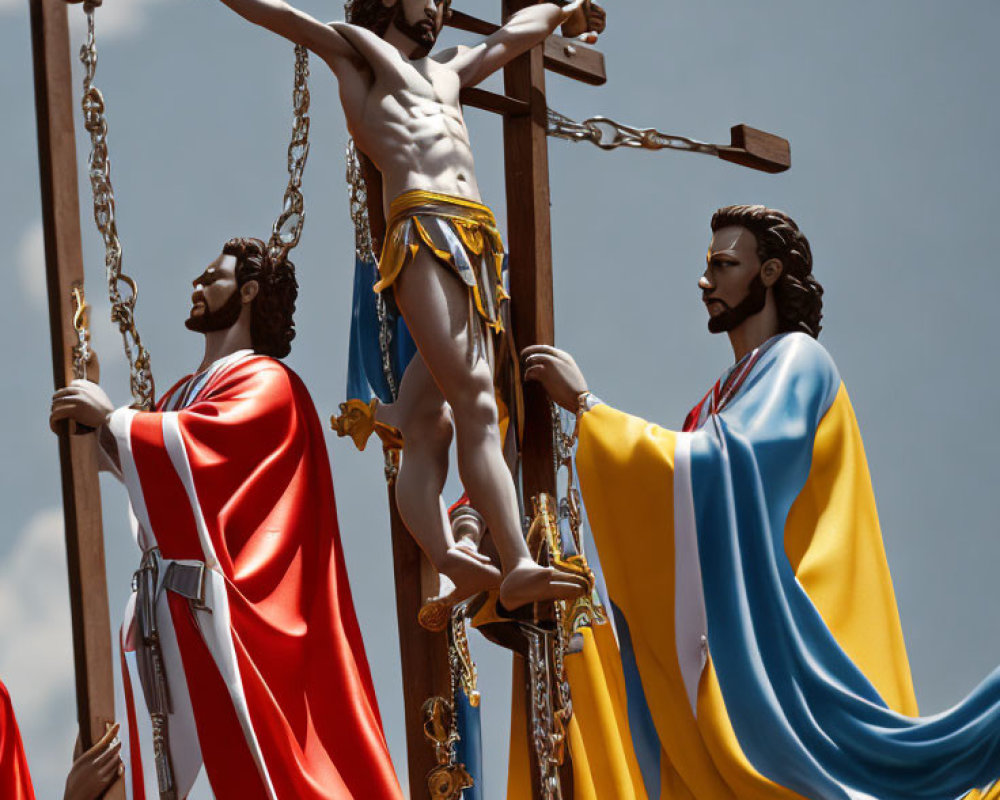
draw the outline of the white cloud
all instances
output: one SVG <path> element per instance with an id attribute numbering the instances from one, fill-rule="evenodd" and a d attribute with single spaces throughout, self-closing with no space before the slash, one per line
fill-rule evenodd
<path id="1" fill-rule="evenodd" d="M 95 15 L 97 43 L 99 49 L 102 42 L 136 35 L 144 29 L 150 6 L 162 2 L 162 0 L 111 0 L 96 10 Z M 70 9 L 70 27 L 71 37 L 74 42 L 83 40 L 86 31 L 85 16 L 79 7 Z"/>
<path id="2" fill-rule="evenodd" d="M 44 308 L 46 297 L 46 286 L 44 240 L 43 226 L 41 220 L 36 220 L 25 230 L 17 247 L 16 263 L 21 284 L 24 294 L 36 308 Z"/>
<path id="3" fill-rule="evenodd" d="M 151 6 L 164 3 L 164 0 L 109 0 L 96 10 L 98 46 L 104 41 L 133 36 L 143 30 Z M 85 18 L 81 5 L 74 5 L 69 8 L 71 28 L 71 36 L 74 42 L 81 42 L 85 33 Z M 22 14 L 27 17 L 28 4 L 23 0 L 0 0 L 0 15 L 11 14 Z"/>
<path id="4" fill-rule="evenodd" d="M 0 629 L 4 646 L 0 651 L 0 675 L 10 691 L 39 797 L 58 796 L 70 763 L 75 730 L 74 676 L 71 629 L 62 515 L 58 509 L 50 508 L 38 512 L 21 531 L 15 543 L 0 564 Z"/>
<path id="5" fill-rule="evenodd" d="M 52 508 L 38 512 L 26 525 L 15 545 L 0 567 L 0 627 L 5 642 L 15 642 L 16 646 L 0 651 L 0 675 L 16 692 L 18 708 L 28 716 L 43 714 L 53 695 L 67 688 L 72 690 L 73 674 L 70 619 L 62 512 Z"/>

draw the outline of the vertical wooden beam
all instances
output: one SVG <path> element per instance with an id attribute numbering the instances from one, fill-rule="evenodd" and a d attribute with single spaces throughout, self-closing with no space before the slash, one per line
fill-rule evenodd
<path id="1" fill-rule="evenodd" d="M 82 288 L 83 280 L 72 89 L 71 53 L 65 0 L 30 0 L 39 158 L 54 385 L 59 389 L 72 379 L 72 349 L 77 340 L 73 326 L 72 288 Z M 66 427 L 58 435 L 75 662 L 77 709 L 81 740 L 85 749 L 104 734 L 106 725 L 114 721 L 114 700 L 111 633 L 105 569 L 95 435 L 71 435 Z M 119 780 L 105 796 L 124 799 L 124 785 Z"/>
<path id="2" fill-rule="evenodd" d="M 554 332 L 549 176 L 548 162 L 544 56 L 544 45 L 539 45 L 507 65 L 504 71 L 505 95 L 529 104 L 529 114 L 520 116 L 504 115 L 504 134 L 508 238 L 513 332 L 518 348 L 534 344 L 554 344 Z M 554 492 L 551 426 L 548 402 L 540 387 L 530 384 L 525 387 L 525 413 L 522 458 L 526 498 L 541 491 Z M 504 18 L 523 7 L 533 4 L 534 0 L 504 0 Z"/>
<path id="3" fill-rule="evenodd" d="M 448 698 L 451 688 L 447 632 L 431 633 L 418 624 L 417 613 L 422 603 L 421 578 L 425 557 L 399 515 L 395 497 L 395 473 L 398 468 L 399 452 L 386 451 L 386 457 L 391 533 L 396 590 L 397 620 L 402 669 L 409 789 L 410 800 L 432 800 L 427 783 L 427 775 L 438 763 L 433 745 L 424 735 L 423 704 L 433 696 Z"/>
<path id="4" fill-rule="evenodd" d="M 531 344 L 554 344 L 554 325 L 549 174 L 547 134 L 547 106 L 545 84 L 545 46 L 541 43 L 509 64 L 504 70 L 505 96 L 528 104 L 528 114 L 504 116 L 504 137 L 509 260 L 513 335 L 519 349 Z M 542 492 L 555 494 L 551 418 L 548 399 L 536 384 L 524 386 L 525 414 L 521 455 L 525 504 L 530 505 L 530 498 Z M 532 796 L 542 797 L 529 713 L 524 716 L 531 767 Z M 571 759 L 567 747 L 565 761 L 560 775 L 563 799 L 570 800 L 574 796 Z M 503 20 L 524 7 L 534 4 L 535 0 L 503 0 Z M 529 686 L 523 685 L 526 709 L 530 695 Z M 546 613 L 542 607 L 537 607 L 539 613 Z"/>

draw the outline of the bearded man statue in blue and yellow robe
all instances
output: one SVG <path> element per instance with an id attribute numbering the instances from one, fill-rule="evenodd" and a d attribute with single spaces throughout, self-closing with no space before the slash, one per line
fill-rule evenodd
<path id="1" fill-rule="evenodd" d="M 957 706 L 935 717 L 919 717 L 862 441 L 846 389 L 828 352 L 818 343 L 823 291 L 813 277 L 809 243 L 788 215 L 760 206 L 733 206 L 716 212 L 706 270 L 699 281 L 713 332 L 728 332 L 736 360 L 690 414 L 682 431 L 668 430 L 612 408 L 594 398 L 569 354 L 544 346 L 526 350 L 526 379 L 539 380 L 557 403 L 578 412 L 578 464 L 581 486 L 614 614 L 622 665 L 629 734 L 648 798 L 864 800 L 943 800 L 1000 797 L 1000 670 L 995 672 Z"/>

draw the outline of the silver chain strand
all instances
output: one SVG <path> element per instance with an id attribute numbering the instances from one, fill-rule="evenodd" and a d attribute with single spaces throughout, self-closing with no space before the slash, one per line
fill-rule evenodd
<path id="1" fill-rule="evenodd" d="M 118 325 L 130 371 L 130 388 L 133 399 L 133 407 L 142 410 L 149 410 L 153 407 L 154 387 L 149 354 L 143 345 L 135 323 L 134 311 L 137 298 L 137 287 L 135 281 L 122 271 L 122 249 L 117 230 L 114 193 L 110 175 L 110 162 L 107 144 L 108 125 L 105 115 L 105 103 L 102 93 L 93 85 L 98 59 L 95 32 L 94 7 L 88 3 L 85 8 L 88 29 L 86 43 L 81 47 L 80 58 L 85 70 L 82 102 L 84 125 L 91 138 L 91 150 L 88 161 L 89 175 L 93 197 L 95 222 L 105 244 L 105 261 L 112 322 Z"/>
<path id="2" fill-rule="evenodd" d="M 350 214 L 355 230 L 355 246 L 356 256 L 362 260 L 375 260 L 370 224 L 367 187 L 360 162 L 360 158 L 353 139 L 349 139 L 346 149 L 346 176 L 349 192 Z"/>
<path id="3" fill-rule="evenodd" d="M 527 665 L 529 672 L 529 699 L 532 737 L 536 757 L 542 800 L 561 800 L 562 795 L 559 771 L 560 761 L 557 755 L 559 746 L 554 737 L 556 726 L 551 694 L 551 677 L 549 666 L 548 650 L 550 637 L 542 630 L 532 625 L 524 624 L 521 629 L 528 641 Z"/>
<path id="4" fill-rule="evenodd" d="M 576 485 L 574 463 L 575 431 L 565 429 L 559 407 L 550 400 L 553 436 L 553 452 L 554 470 L 557 477 L 562 470 L 566 472 L 566 485 L 565 496 L 557 498 L 559 519 L 568 523 L 576 551 L 581 556 L 585 556 L 580 509 L 581 503 L 578 489 Z"/>
<path id="5" fill-rule="evenodd" d="M 295 48 L 295 64 L 293 98 L 293 109 L 294 113 L 292 133 L 287 153 L 287 163 L 289 181 L 284 194 L 282 211 L 274 223 L 268 247 L 268 253 L 273 263 L 279 263 L 285 259 L 289 251 L 298 245 L 305 220 L 304 200 L 301 190 L 302 179 L 310 148 L 309 139 L 310 119 L 309 115 L 310 95 L 308 86 L 309 70 L 308 49 L 298 44 Z"/>
<path id="6" fill-rule="evenodd" d="M 638 128 L 622 124 L 603 116 L 590 117 L 582 122 L 578 122 L 552 109 L 548 109 L 548 135 L 572 141 L 588 141 L 601 149 L 609 151 L 624 147 L 653 150 L 670 149 L 719 156 L 718 146 L 686 137 L 667 134 L 652 128 Z"/>
<path id="7" fill-rule="evenodd" d="M 360 157 L 353 139 L 350 139 L 346 149 L 346 177 L 349 193 L 350 214 L 355 232 L 355 249 L 358 260 L 376 263 L 373 240 L 371 232 L 368 202 L 368 190 L 361 166 Z M 391 395 L 395 399 L 398 395 L 398 386 L 393 370 L 390 350 L 394 334 L 389 324 L 388 313 L 383 295 L 381 293 L 376 296 L 376 310 L 379 329 L 379 348 L 382 372 Z"/>

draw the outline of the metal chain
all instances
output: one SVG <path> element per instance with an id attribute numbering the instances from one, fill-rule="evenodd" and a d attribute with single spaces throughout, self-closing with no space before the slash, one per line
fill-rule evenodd
<path id="1" fill-rule="evenodd" d="M 562 796 L 559 768 L 562 761 L 562 742 L 551 695 L 552 678 L 549 667 L 549 655 L 550 637 L 546 631 L 527 623 L 521 623 L 521 630 L 528 642 L 527 662 L 529 683 L 530 726 L 537 765 L 542 800 L 561 800 Z"/>
<path id="2" fill-rule="evenodd" d="M 454 608 L 451 615 L 451 634 L 449 644 L 449 659 L 453 682 L 457 681 L 468 698 L 470 706 L 479 707 L 481 700 L 481 696 L 478 690 L 478 672 L 477 667 L 472 657 L 467 634 L 467 620 L 468 603 L 463 603 Z"/>
<path id="3" fill-rule="evenodd" d="M 349 192 L 350 214 L 355 230 L 355 244 L 356 256 L 362 260 L 375 260 L 368 205 L 368 195 L 367 186 L 363 173 L 358 152 L 353 139 L 349 139 L 346 149 L 346 176 Z"/>
<path id="4" fill-rule="evenodd" d="M 73 374 L 75 379 L 87 379 L 87 367 L 92 355 L 90 344 L 89 317 L 90 307 L 86 301 L 82 285 L 72 288 L 72 296 L 74 305 L 73 326 L 77 337 L 77 341 L 72 350 Z"/>
<path id="5" fill-rule="evenodd" d="M 554 469 L 557 477 L 562 469 L 566 475 L 566 486 L 564 496 L 558 498 L 558 512 L 560 520 L 567 522 L 577 555 L 585 557 L 584 544 L 582 533 L 582 516 L 580 512 L 581 503 L 578 489 L 576 485 L 574 464 L 575 460 L 574 449 L 576 442 L 574 429 L 567 431 L 563 423 L 563 418 L 558 406 L 550 400 L 553 436 L 553 451 Z"/>
<path id="6" fill-rule="evenodd" d="M 268 244 L 268 253 L 273 263 L 278 263 L 286 258 L 288 252 L 299 244 L 304 222 L 304 200 L 301 190 L 302 179 L 309 152 L 310 96 L 308 85 L 309 69 L 308 49 L 298 44 L 295 48 L 295 66 L 293 100 L 294 113 L 292 134 L 287 153 L 287 164 L 289 179 L 284 195 L 282 211 L 273 225 L 271 238 Z"/>
<path id="7" fill-rule="evenodd" d="M 571 425 L 567 430 L 565 414 L 550 400 L 553 436 L 553 456 L 558 497 L 557 504 L 558 524 L 560 532 L 566 531 L 576 553 L 568 559 L 586 564 L 585 542 L 583 532 L 583 507 L 576 479 L 575 463 L 576 425 Z M 565 636 L 560 642 L 564 649 L 569 645 L 568 637 L 581 627 L 599 624 L 607 620 L 606 613 L 594 593 L 577 599 L 574 603 L 563 606 L 564 613 L 560 622 L 561 633 Z M 565 487 L 560 479 L 560 473 L 565 473 Z"/>
<path id="8" fill-rule="evenodd" d="M 700 153 L 719 156 L 718 146 L 686 137 L 667 134 L 652 128 L 643 129 L 625 125 L 603 116 L 595 116 L 579 122 L 548 108 L 548 135 L 572 141 L 588 141 L 604 150 L 614 150 L 622 147 L 654 150 L 669 149 Z"/>
<path id="9" fill-rule="evenodd" d="M 136 282 L 122 271 L 122 249 L 116 225 L 115 200 L 110 174 L 110 162 L 107 144 L 108 125 L 105 116 L 105 103 L 102 93 L 93 85 L 98 59 L 95 32 L 94 7 L 88 3 L 85 7 L 88 29 L 86 42 L 81 49 L 80 58 L 85 70 L 82 102 L 84 125 L 91 138 L 91 150 L 89 158 L 89 173 L 93 197 L 95 222 L 105 244 L 105 261 L 112 322 L 118 325 L 130 371 L 130 385 L 134 409 L 149 410 L 153 407 L 154 387 L 149 354 L 142 344 L 135 322 L 134 313 L 137 296 Z"/>
<path id="10" fill-rule="evenodd" d="M 374 247 L 370 224 L 367 186 L 354 140 L 350 138 L 346 150 L 346 177 L 349 193 L 350 215 L 355 229 L 355 246 L 356 256 L 360 261 L 373 263 L 377 262 L 374 252 Z M 385 299 L 381 293 L 376 296 L 376 311 L 379 330 L 379 348 L 382 372 L 391 395 L 394 400 L 398 395 L 398 386 L 392 363 L 391 346 L 395 335 L 389 320 Z"/>

